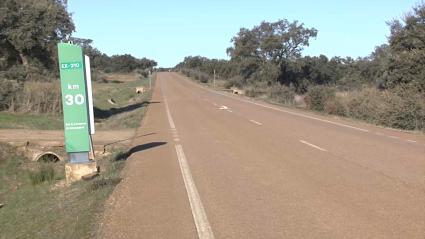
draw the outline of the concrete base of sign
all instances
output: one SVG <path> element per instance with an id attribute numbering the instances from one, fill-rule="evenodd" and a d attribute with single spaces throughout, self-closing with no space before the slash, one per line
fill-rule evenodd
<path id="1" fill-rule="evenodd" d="M 73 183 L 73 182 L 81 180 L 83 176 L 84 176 L 98 172 L 98 168 L 96 162 L 92 161 L 93 162 L 85 163 L 67 163 L 65 166 L 66 181 L 68 185 L 69 184 Z"/>

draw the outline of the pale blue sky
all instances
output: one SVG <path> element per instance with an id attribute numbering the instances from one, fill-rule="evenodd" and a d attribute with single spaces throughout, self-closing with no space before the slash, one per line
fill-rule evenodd
<path id="1" fill-rule="evenodd" d="M 304 55 L 348 56 L 355 57 L 369 55 L 376 46 L 387 42 L 389 31 L 386 21 L 404 16 L 419 0 L 295 0 L 209 0 L 196 0 L 168 1 L 152 0 L 148 1 L 124 0 L 70 0 L 68 8 L 73 15 L 76 31 L 74 36 L 93 39 L 96 47 L 109 55 L 129 53 L 137 57 L 146 57 L 156 60 L 160 66 L 167 67 L 173 66 L 189 55 L 200 55 L 212 58 L 227 58 L 225 49 L 231 45 L 230 40 L 238 32 L 241 27 L 250 28 L 264 20 L 269 21 L 275 21 L 279 19 L 298 20 L 308 27 L 314 27 L 319 31 L 317 39 L 311 41 L 311 45 L 304 51 Z"/>

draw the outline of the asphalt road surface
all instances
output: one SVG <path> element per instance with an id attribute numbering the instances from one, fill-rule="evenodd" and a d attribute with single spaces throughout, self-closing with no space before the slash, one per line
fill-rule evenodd
<path id="1" fill-rule="evenodd" d="M 123 173 L 123 180 L 113 193 L 108 203 L 101 228 L 101 235 L 105 238 L 386 238 L 425 238 L 425 137 L 420 134 L 407 133 L 276 106 L 213 90 L 198 85 L 175 73 L 159 73 L 151 104 L 138 134 L 147 136 L 134 139 L 130 157 Z"/>

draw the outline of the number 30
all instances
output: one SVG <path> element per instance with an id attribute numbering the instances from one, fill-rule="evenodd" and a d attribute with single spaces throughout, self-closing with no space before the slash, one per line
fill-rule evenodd
<path id="1" fill-rule="evenodd" d="M 84 104 L 84 96 L 82 94 L 78 94 L 74 96 L 67 94 L 69 95 L 65 95 L 65 104 L 69 106 L 73 105 L 74 103 L 78 105 L 80 105 Z"/>

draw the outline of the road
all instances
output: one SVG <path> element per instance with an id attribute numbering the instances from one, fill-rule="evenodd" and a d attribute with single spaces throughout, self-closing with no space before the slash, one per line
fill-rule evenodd
<path id="1" fill-rule="evenodd" d="M 159 73 L 155 87 L 152 103 L 137 135 L 147 135 L 132 141 L 133 149 L 123 174 L 123 180 L 113 193 L 108 203 L 101 228 L 101 235 L 105 238 L 387 238 L 425 238 L 425 137 L 420 134 L 407 133 L 276 106 L 209 89 L 194 83 L 175 73 Z"/>

